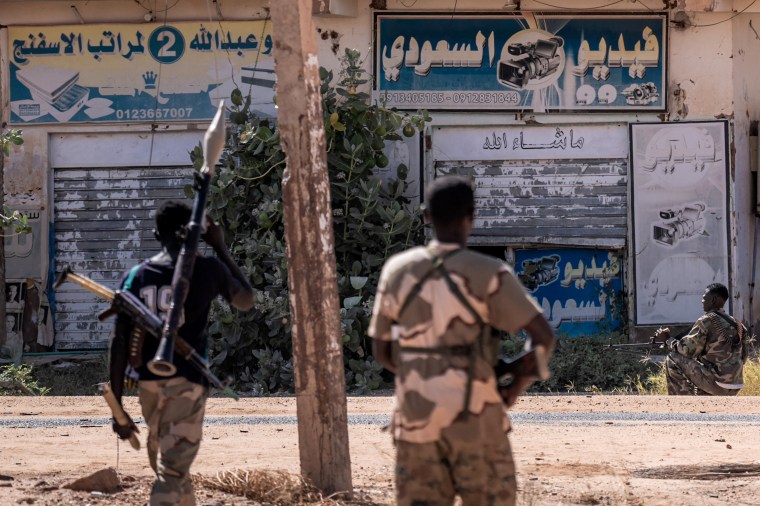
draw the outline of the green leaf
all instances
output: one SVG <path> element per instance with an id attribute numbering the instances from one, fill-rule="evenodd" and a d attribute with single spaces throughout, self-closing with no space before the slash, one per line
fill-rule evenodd
<path id="1" fill-rule="evenodd" d="M 343 306 L 345 309 L 349 309 L 354 307 L 361 303 L 362 297 L 360 296 L 356 296 L 352 297 L 348 297 L 343 300 Z"/>
<path id="2" fill-rule="evenodd" d="M 231 101 L 235 106 L 239 106 L 243 105 L 243 97 L 242 93 L 239 89 L 235 88 L 231 93 Z"/>
<path id="3" fill-rule="evenodd" d="M 369 279 L 368 277 L 364 276 L 351 276 L 350 279 L 350 283 L 352 287 L 356 290 L 359 290 L 364 287 Z"/>
<path id="4" fill-rule="evenodd" d="M 346 130 L 344 129 L 346 129 L 345 125 L 340 122 L 339 119 L 339 115 L 337 112 L 333 112 L 330 116 L 330 123 L 332 127 L 336 130 L 341 132 Z"/>

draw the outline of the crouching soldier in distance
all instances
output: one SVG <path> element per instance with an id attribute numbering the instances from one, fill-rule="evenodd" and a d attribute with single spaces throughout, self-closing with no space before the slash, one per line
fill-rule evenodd
<path id="1" fill-rule="evenodd" d="M 747 359 L 750 337 L 745 326 L 724 311 L 723 307 L 729 296 L 727 288 L 723 284 L 715 283 L 707 287 L 702 298 L 704 314 L 694 324 L 688 334 L 679 339 L 671 337 L 668 329 L 659 329 L 654 338 L 660 340 L 665 340 L 670 352 L 666 360 L 666 371 L 668 395 L 712 395 L 735 396 L 743 386 L 743 365 Z"/>

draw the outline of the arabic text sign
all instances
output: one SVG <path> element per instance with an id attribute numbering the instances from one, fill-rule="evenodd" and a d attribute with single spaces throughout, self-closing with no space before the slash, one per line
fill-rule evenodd
<path id="1" fill-rule="evenodd" d="M 545 316 L 556 332 L 572 336 L 595 334 L 605 330 L 613 330 L 622 324 L 622 303 L 616 296 L 622 289 L 622 256 L 617 252 L 592 249 L 560 249 L 530 250 L 516 250 L 515 273 L 529 292 L 541 304 Z"/>
<path id="2" fill-rule="evenodd" d="M 237 81 L 244 95 L 251 91 L 253 108 L 264 114 L 274 115 L 273 90 L 275 80 L 273 66 L 271 24 L 264 21 L 226 23 L 222 26 L 201 23 L 149 24 L 82 25 L 9 28 L 10 61 L 9 68 L 11 123 L 182 121 L 209 120 L 215 115 L 217 100 L 229 97 Z"/>
<path id="3" fill-rule="evenodd" d="M 450 15 L 433 15 L 377 14 L 375 20 L 376 41 L 375 60 L 375 96 L 391 107 L 407 109 L 536 110 L 592 110 L 607 111 L 630 110 L 665 110 L 666 16 L 656 14 L 640 16 L 591 16 L 577 17 L 539 16 L 524 18 L 516 15 L 494 16 L 472 14 Z"/>
<path id="4" fill-rule="evenodd" d="M 542 159 L 624 158 L 628 157 L 628 136 L 627 127 L 621 124 L 605 124 L 591 125 L 572 124 L 557 126 L 523 126 L 461 127 L 436 127 L 433 136 L 433 152 L 436 160 L 509 160 Z"/>

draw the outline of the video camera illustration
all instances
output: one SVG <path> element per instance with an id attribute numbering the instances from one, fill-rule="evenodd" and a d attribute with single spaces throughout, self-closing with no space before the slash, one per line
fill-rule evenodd
<path id="1" fill-rule="evenodd" d="M 621 94 L 626 97 L 627 104 L 632 105 L 645 105 L 656 102 L 659 98 L 659 93 L 655 84 L 651 82 L 645 83 L 636 83 L 629 86 L 621 91 Z"/>
<path id="2" fill-rule="evenodd" d="M 497 78 L 501 84 L 517 89 L 523 89 L 532 80 L 538 80 L 553 74 L 556 72 L 561 62 L 561 49 L 564 43 L 563 39 L 557 36 L 546 39 L 539 39 L 534 42 L 516 43 L 510 43 L 507 47 L 507 53 L 513 57 L 507 60 L 500 59 L 498 63 Z"/>
<path id="3" fill-rule="evenodd" d="M 696 235 L 705 233 L 705 220 L 703 216 L 705 205 L 701 203 L 693 203 L 687 205 L 680 209 L 672 209 L 660 210 L 659 215 L 664 221 L 653 224 L 653 238 L 656 242 L 671 247 L 676 245 L 678 241 L 692 238 Z"/>
<path id="4" fill-rule="evenodd" d="M 532 292 L 542 285 L 546 285 L 558 279 L 559 275 L 559 268 L 556 266 L 560 259 L 560 255 L 551 255 L 536 259 L 531 259 L 522 261 L 522 272 L 518 273 L 518 278 L 527 289 Z"/>

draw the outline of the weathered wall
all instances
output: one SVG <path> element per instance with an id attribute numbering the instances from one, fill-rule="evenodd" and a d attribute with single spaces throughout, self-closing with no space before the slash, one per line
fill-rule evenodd
<path id="1" fill-rule="evenodd" d="M 750 171 L 752 163 L 749 144 L 750 124 L 760 118 L 760 97 L 757 84 L 760 80 L 760 14 L 743 14 L 732 20 L 733 38 L 733 83 L 734 109 L 735 185 L 736 233 L 735 237 L 736 293 L 745 320 L 749 322 L 755 332 L 760 322 L 760 297 L 754 284 L 757 283 L 758 275 L 754 266 L 757 265 L 756 250 L 760 232 L 760 219 L 754 215 L 758 198 L 755 183 L 758 176 Z"/>

